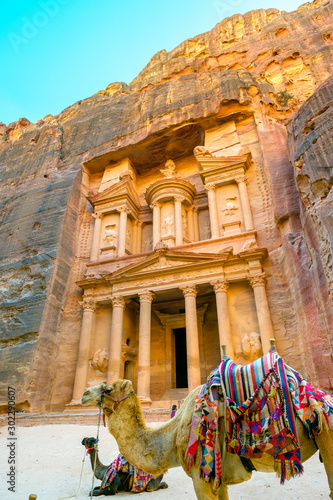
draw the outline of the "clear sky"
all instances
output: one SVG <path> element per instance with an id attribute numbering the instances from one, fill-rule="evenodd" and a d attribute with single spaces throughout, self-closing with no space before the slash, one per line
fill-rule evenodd
<path id="1" fill-rule="evenodd" d="M 243 14 L 251 10 L 261 8 L 276 8 L 280 10 L 293 11 L 305 1 L 298 0 L 117 0 L 17 0 L 1 2 L 0 10 L 0 121 L 9 124 L 22 116 L 34 122 L 48 114 L 55 115 L 78 100 L 86 98 L 116 81 L 130 82 L 159 50 L 165 49 L 169 51 L 186 39 L 209 30 L 222 19 L 237 13 Z"/>

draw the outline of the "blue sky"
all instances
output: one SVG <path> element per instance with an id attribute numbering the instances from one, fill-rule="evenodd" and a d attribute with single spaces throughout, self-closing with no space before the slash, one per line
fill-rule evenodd
<path id="1" fill-rule="evenodd" d="M 209 30 L 225 17 L 259 8 L 275 8 L 288 11 L 295 10 L 303 1 L 289 0 L 125 0 L 121 2 L 113 0 L 27 0 L 16 0 L 12 2 L 2 2 L 0 9 L 0 39 L 1 55 L 0 78 L 0 121 L 8 124 L 23 116 L 33 122 L 48 114 L 56 114 L 75 102 L 90 96 L 115 81 L 130 82 L 148 62 L 155 53 L 162 49 L 170 50 L 186 39 Z"/>

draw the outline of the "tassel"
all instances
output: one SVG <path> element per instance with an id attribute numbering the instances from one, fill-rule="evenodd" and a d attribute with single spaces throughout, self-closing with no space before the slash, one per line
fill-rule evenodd
<path id="1" fill-rule="evenodd" d="M 318 425 L 317 427 L 318 433 L 324 432 L 329 430 L 329 427 L 326 419 L 326 415 L 324 414 L 322 409 L 319 407 L 315 407 L 313 410 L 314 414 L 315 412 L 318 418 Z"/>

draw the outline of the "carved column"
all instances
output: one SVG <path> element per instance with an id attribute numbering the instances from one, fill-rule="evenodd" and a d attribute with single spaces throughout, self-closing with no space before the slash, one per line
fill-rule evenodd
<path id="1" fill-rule="evenodd" d="M 126 241 L 127 221 L 128 209 L 125 207 L 121 207 L 117 210 L 120 212 L 119 224 L 118 237 L 118 249 L 117 256 L 120 257 L 125 256 Z"/>
<path id="2" fill-rule="evenodd" d="M 237 181 L 239 192 L 239 197 L 243 215 L 244 225 L 246 231 L 253 230 L 254 228 L 251 209 L 248 195 L 247 186 L 247 179 L 246 175 L 240 175 L 235 178 L 236 183 Z"/>
<path id="3" fill-rule="evenodd" d="M 155 202 L 150 205 L 150 209 L 151 207 L 153 211 L 153 249 L 154 249 L 156 245 L 161 239 L 161 205 L 157 202 Z"/>
<path id="4" fill-rule="evenodd" d="M 189 391 L 191 391 L 201 384 L 200 366 L 199 345 L 196 302 L 196 285 L 188 285 L 190 286 L 179 287 L 183 292 L 185 299 L 186 336 L 187 354 L 188 384 Z"/>
<path id="5" fill-rule="evenodd" d="M 142 403 L 151 403 L 150 394 L 150 350 L 151 328 L 151 304 L 153 300 L 154 294 L 150 292 L 144 292 L 139 294 L 140 302 L 139 336 L 138 363 L 138 370 L 137 393 Z"/>
<path id="6" fill-rule="evenodd" d="M 141 253 L 142 251 L 142 222 L 138 221 L 137 226 L 137 240 L 136 253 Z"/>
<path id="7" fill-rule="evenodd" d="M 92 240 L 90 258 L 91 261 L 97 261 L 99 257 L 99 249 L 101 228 L 102 216 L 101 214 L 96 214 L 96 213 L 92 215 L 95 220 L 93 233 Z"/>
<path id="8" fill-rule="evenodd" d="M 82 396 L 86 388 L 87 378 L 89 366 L 89 355 L 92 331 L 94 318 L 95 304 L 91 298 L 84 298 L 82 304 L 83 308 L 83 312 L 79 346 L 78 358 L 76 368 L 73 392 L 73 398 L 72 403 L 76 403 L 79 404 Z"/>
<path id="9" fill-rule="evenodd" d="M 132 225 L 133 230 L 132 235 L 132 253 L 134 254 L 138 253 L 137 250 L 137 244 L 138 226 L 138 221 L 134 221 Z"/>
<path id="10" fill-rule="evenodd" d="M 196 207 L 193 207 L 193 216 L 194 234 L 194 241 L 199 241 L 200 239 L 199 226 L 199 222 L 198 211 Z"/>
<path id="11" fill-rule="evenodd" d="M 184 200 L 184 198 L 179 196 L 175 196 L 174 201 L 175 224 L 175 244 L 176 246 L 184 244 L 183 243 L 183 237 L 182 216 L 182 203 Z"/>
<path id="12" fill-rule="evenodd" d="M 213 184 L 206 184 L 205 188 L 208 194 L 208 199 L 209 211 L 211 230 L 211 238 L 218 238 L 220 235 L 218 217 L 216 198 L 215 185 Z"/>
<path id="13" fill-rule="evenodd" d="M 190 241 L 195 241 L 194 232 L 194 222 L 193 213 L 193 209 L 194 208 L 190 207 L 187 212 L 188 222 L 188 234 Z"/>
<path id="14" fill-rule="evenodd" d="M 122 347 L 123 327 L 123 318 L 125 305 L 125 301 L 123 297 L 113 297 L 111 300 L 113 308 L 112 311 L 112 317 L 111 330 L 109 340 L 109 359 L 107 377 L 107 383 L 111 383 L 118 379 L 122 377 L 121 370 Z"/>
<path id="15" fill-rule="evenodd" d="M 257 314 L 262 345 L 262 349 L 264 354 L 265 354 L 269 351 L 270 347 L 269 339 L 274 338 L 274 334 L 269 308 L 265 287 L 266 279 L 264 274 L 260 274 L 249 278 L 248 279 L 253 289 L 254 293 Z"/>
<path id="16" fill-rule="evenodd" d="M 230 284 L 225 280 L 211 283 L 214 289 L 216 298 L 217 314 L 218 319 L 219 341 L 220 346 L 221 358 L 222 360 L 222 352 L 221 348 L 222 344 L 226 344 L 228 356 L 233 360 L 235 359 L 232 340 L 227 296 L 227 290 Z"/>

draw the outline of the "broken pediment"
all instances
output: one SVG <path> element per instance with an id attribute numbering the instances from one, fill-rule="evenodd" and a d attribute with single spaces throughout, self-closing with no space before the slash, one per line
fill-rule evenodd
<path id="1" fill-rule="evenodd" d="M 115 184 L 96 194 L 95 193 L 91 196 L 88 196 L 88 199 L 92 205 L 96 208 L 102 208 L 105 203 L 114 202 L 123 201 L 127 199 L 131 200 L 135 205 L 138 210 L 140 207 L 140 201 L 136 189 L 134 182 L 130 175 L 124 175 L 122 179 Z"/>

